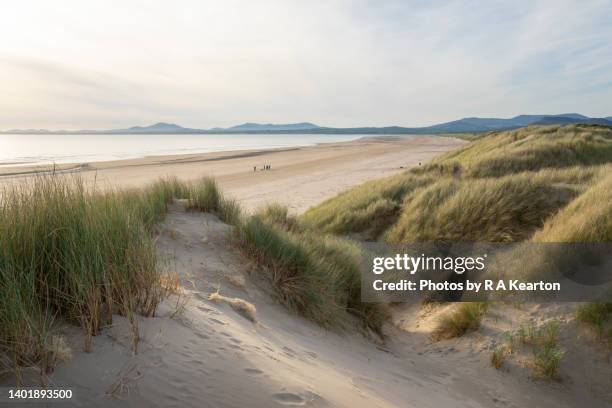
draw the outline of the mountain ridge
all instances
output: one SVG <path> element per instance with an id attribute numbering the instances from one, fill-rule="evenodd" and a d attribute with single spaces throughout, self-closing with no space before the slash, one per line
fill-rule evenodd
<path id="1" fill-rule="evenodd" d="M 547 125 L 590 124 L 612 126 L 612 116 L 601 118 L 594 118 L 575 113 L 532 115 L 523 114 L 510 118 L 493 118 L 467 117 L 452 121 L 423 127 L 408 127 L 396 126 L 374 127 L 354 127 L 342 128 L 319 126 L 310 122 L 305 122 L 281 124 L 248 122 L 226 128 L 195 129 L 183 127 L 174 123 L 160 122 L 147 126 L 135 126 L 123 129 L 97 130 L 82 130 L 74 131 L 38 129 L 16 129 L 5 131 L 0 131 L 0 134 L 221 134 L 244 133 L 301 133 L 324 134 L 431 134 L 444 133 L 478 133 L 513 129 L 533 125 Z"/>

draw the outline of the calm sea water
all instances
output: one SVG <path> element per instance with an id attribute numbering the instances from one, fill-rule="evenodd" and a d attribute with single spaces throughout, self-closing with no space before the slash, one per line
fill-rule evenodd
<path id="1" fill-rule="evenodd" d="M 132 134 L 94 135 L 38 135 L 4 134 L 0 136 L 0 165 L 55 163 L 77 163 L 136 158 L 158 155 L 199 153 L 222 151 L 262 149 L 302 146 L 333 142 L 354 140 L 364 135 L 357 135 L 266 134 L 199 135 L 171 134 L 137 135 Z"/>

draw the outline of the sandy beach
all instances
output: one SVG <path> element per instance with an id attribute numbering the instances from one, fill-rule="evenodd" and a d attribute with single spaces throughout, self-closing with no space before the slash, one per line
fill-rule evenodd
<path id="1" fill-rule="evenodd" d="M 594 339 L 584 335 L 579 324 L 572 320 L 572 305 L 494 305 L 476 333 L 434 344 L 430 339 L 440 317 L 457 305 L 450 304 L 427 307 L 395 305 L 382 337 L 351 319 L 336 328 L 325 329 L 281 305 L 264 269 L 237 250 L 233 228 L 212 214 L 185 210 L 185 200 L 176 200 L 157 231 L 156 248 L 163 270 L 177 276 L 180 281 L 175 293 L 160 304 L 155 317 L 138 317 L 133 321 L 119 315 L 94 338 L 91 352 L 85 352 L 83 329 L 59 320 L 54 331 L 62 341 L 62 360 L 48 376 L 50 386 L 74 391 L 74 399 L 58 406 L 113 407 L 165 406 L 172 407 L 411 407 L 574 407 L 584 404 L 595 407 L 606 407 L 612 399 L 609 387 L 611 369 L 600 346 L 582 347 L 583 343 L 596 344 Z M 214 175 L 225 193 L 239 200 L 248 211 L 268 202 L 280 202 L 298 213 L 354 185 L 403 171 L 464 144 L 462 140 L 432 136 L 363 138 L 357 141 L 281 150 L 232 152 L 143 158 L 131 160 L 58 166 L 55 171 L 68 175 L 79 174 L 88 182 L 104 187 L 138 187 L 162 177 L 175 176 L 185 181 Z M 562 315 L 567 324 L 560 340 L 571 359 L 560 381 L 547 382 L 531 378 L 530 353 L 518 350 L 512 362 L 500 371 L 490 365 L 491 352 L 498 344 L 494 333 L 509 332 L 528 321 L 541 324 Z M 18 183 L 47 168 L 3 167 L 0 183 Z M 22 369 L 24 383 L 37 385 L 41 374 L 36 367 Z M 0 375 L 0 386 L 14 386 L 14 378 Z M 268 164 L 272 170 L 260 170 Z"/>
<path id="2" fill-rule="evenodd" d="M 150 157 L 117 161 L 57 165 L 54 171 L 69 174 L 80 174 L 87 182 L 95 182 L 98 186 L 128 187 L 138 187 L 162 177 L 173 176 L 189 181 L 205 176 L 214 176 L 226 194 L 239 200 L 245 209 L 250 210 L 268 202 L 278 202 L 288 206 L 291 211 L 300 212 L 350 187 L 369 180 L 393 174 L 427 161 L 433 157 L 460 146 L 466 142 L 454 138 L 434 136 L 383 136 L 363 138 L 355 141 L 285 149 L 258 150 Z M 53 172 L 53 166 L 5 166 L 0 168 L 0 184 L 19 181 L 37 172 Z M 271 170 L 262 172 L 263 165 L 271 165 Z"/>

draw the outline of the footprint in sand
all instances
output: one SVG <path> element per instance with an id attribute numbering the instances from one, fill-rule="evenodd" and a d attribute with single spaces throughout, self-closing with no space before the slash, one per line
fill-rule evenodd
<path id="1" fill-rule="evenodd" d="M 206 307 L 204 306 L 198 305 L 197 308 L 199 310 L 206 313 L 217 315 L 219 314 L 218 312 L 211 308 Z"/>
<path id="2" fill-rule="evenodd" d="M 203 333 L 199 332 L 194 332 L 194 335 L 201 339 L 202 339 L 206 340 L 210 338 L 209 336 Z M 197 341 L 192 341 L 193 344 L 201 344 Z"/>
<path id="3" fill-rule="evenodd" d="M 292 406 L 300 406 L 305 405 L 305 401 L 303 397 L 298 394 L 293 393 L 289 392 L 281 392 L 273 395 L 273 398 L 279 403 L 283 405 Z"/>
<path id="4" fill-rule="evenodd" d="M 245 372 L 251 375 L 262 375 L 264 372 L 262 370 L 255 368 L 245 368 Z"/>
<path id="5" fill-rule="evenodd" d="M 227 325 L 227 323 L 218 319 L 213 318 L 209 318 L 210 321 L 217 324 L 222 325 Z"/>

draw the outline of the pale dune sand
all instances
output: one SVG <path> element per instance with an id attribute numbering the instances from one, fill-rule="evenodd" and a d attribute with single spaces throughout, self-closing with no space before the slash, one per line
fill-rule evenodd
<path id="1" fill-rule="evenodd" d="M 51 378 L 54 386 L 68 386 L 73 389 L 80 407 L 271 407 L 294 406 L 319 407 L 534 407 L 551 408 L 584 406 L 605 408 L 611 399 L 607 378 L 593 379 L 589 371 L 596 368 L 600 374 L 610 375 L 609 364 L 602 360 L 595 362 L 597 355 L 585 348 L 579 356 L 588 359 L 588 364 L 574 363 L 578 370 L 563 370 L 563 381 L 551 383 L 529 379 L 529 368 L 514 366 L 508 371 L 491 368 L 489 361 L 493 338 L 486 335 L 490 330 L 532 310 L 498 309 L 484 323 L 483 334 L 475 333 L 460 339 L 432 344 L 426 338 L 435 316 L 398 308 L 394 324 L 386 327 L 386 342 L 353 329 L 327 331 L 285 309 L 275 301 L 271 290 L 257 270 L 234 250 L 229 239 L 231 228 L 213 216 L 174 208 L 162 225 L 163 231 L 158 241 L 159 253 L 167 259 L 167 269 L 180 273 L 186 304 L 177 312 L 177 301 L 173 297 L 162 304 L 157 317 L 139 320 L 140 341 L 137 355 L 132 352 L 132 339 L 125 319 L 116 315 L 113 326 L 94 339 L 94 352 L 89 354 L 82 352 L 82 336 L 77 328 L 65 326 L 64 333 L 74 351 L 72 360 L 59 366 Z M 256 309 L 256 314 L 246 317 L 226 301 L 211 300 L 210 295 L 218 292 L 228 299 L 240 298 Z"/>

